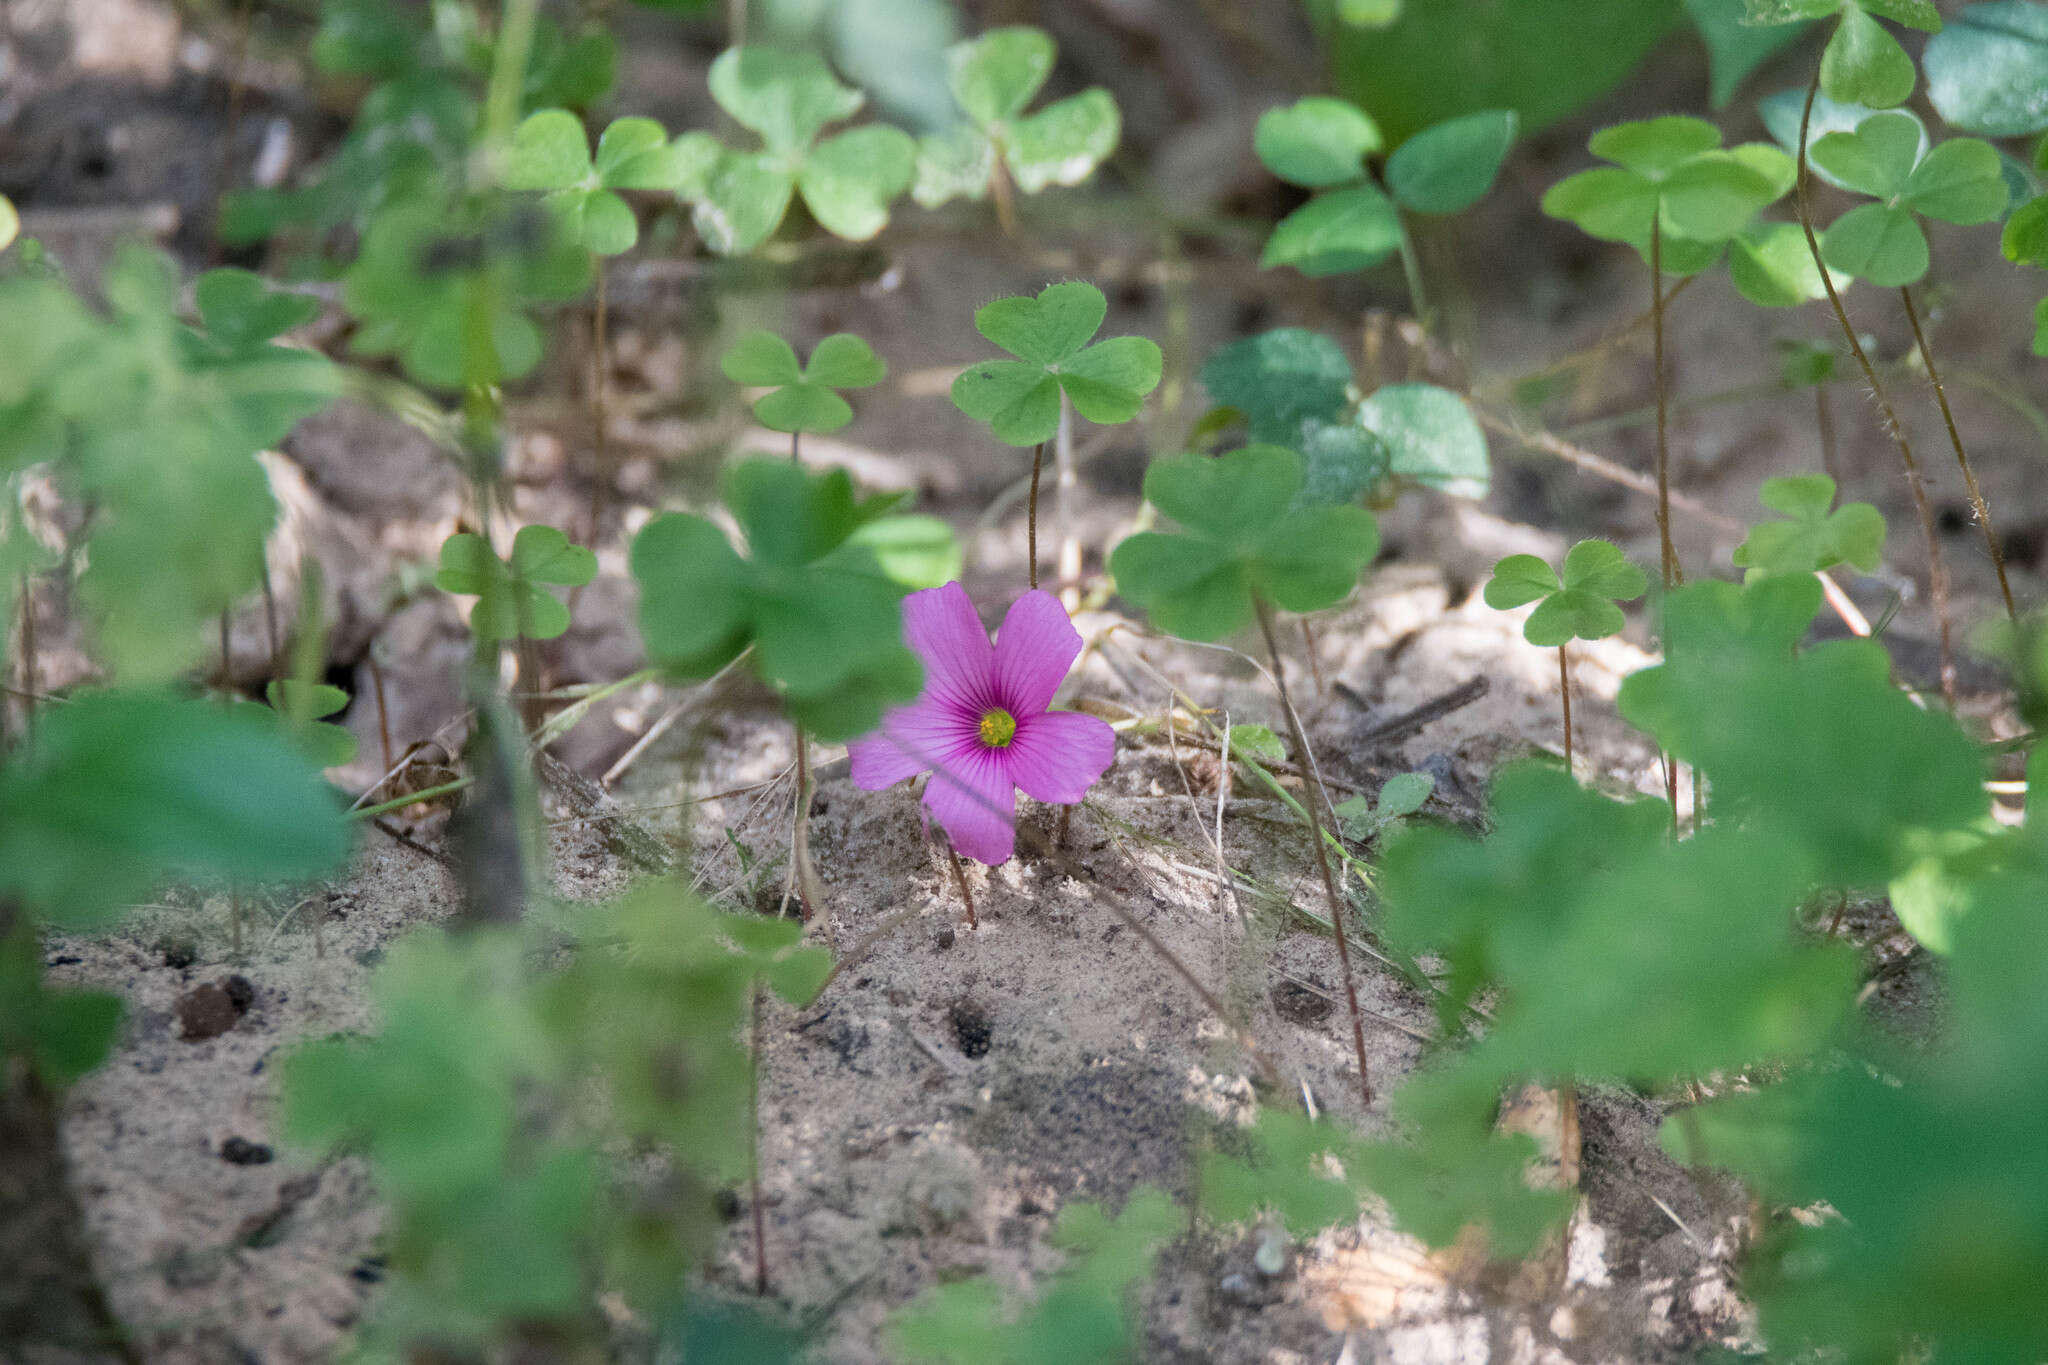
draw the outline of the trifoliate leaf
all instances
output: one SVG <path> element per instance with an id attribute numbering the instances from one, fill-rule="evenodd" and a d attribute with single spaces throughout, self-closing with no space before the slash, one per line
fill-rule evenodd
<path id="1" fill-rule="evenodd" d="M 589 582 L 596 572 L 596 557 L 587 549 L 573 545 L 563 533 L 551 526 L 533 525 L 522 527 L 515 537 L 510 563 L 500 559 L 484 537 L 460 532 L 443 543 L 436 585 L 444 591 L 478 598 L 470 613 L 471 630 L 482 640 L 506 640 L 521 636 L 546 640 L 563 634 L 571 623 L 568 608 L 540 585 L 580 586 Z"/>
<path id="2" fill-rule="evenodd" d="M 1831 512 L 1836 488 L 1833 480 L 1824 475 L 1779 477 L 1765 480 L 1759 497 L 1763 504 L 1788 518 L 1755 524 L 1745 542 L 1734 551 L 1733 563 L 1748 570 L 1751 580 L 1764 575 L 1809 573 L 1846 563 L 1868 574 L 1877 570 L 1886 533 L 1883 517 L 1871 503 L 1849 503 Z"/>
<path id="3" fill-rule="evenodd" d="M 1098 87 L 1058 101 L 1031 115 L 1023 113 L 1050 75 L 1056 54 L 1052 40 L 1040 29 L 1019 26 L 997 29 L 946 52 L 954 98 L 967 116 L 961 124 L 928 135 L 918 144 L 914 196 L 925 207 L 937 207 L 958 196 L 981 200 L 991 192 L 999 168 L 1024 194 L 1034 194 L 1054 184 L 1070 186 L 1082 182 L 1114 151 L 1121 133 L 1121 117 L 1112 96 Z"/>
<path id="4" fill-rule="evenodd" d="M 1640 597 L 1647 588 L 1647 577 L 1608 541 L 1584 539 L 1568 550 L 1561 581 L 1544 561 L 1534 555 L 1511 555 L 1498 562 L 1484 592 L 1484 601 L 1499 610 L 1535 602 L 1539 604 L 1523 625 L 1528 642 L 1543 647 L 1558 647 L 1573 639 L 1601 639 L 1621 631 L 1626 620 L 1616 603 Z"/>
<path id="5" fill-rule="evenodd" d="M 2025 136 L 2048 129 L 2048 8 L 2028 0 L 1993 0 L 1964 7 L 1928 43 L 1922 59 L 1930 102 L 1945 121 L 1956 128 L 1991 137 Z"/>
<path id="6" fill-rule="evenodd" d="M 1490 462 L 1485 438 L 1462 398 L 1446 389 L 1425 383 L 1386 385 L 1367 398 L 1359 410 L 1358 423 L 1382 442 L 1389 452 L 1389 472 L 1398 477 L 1457 496 L 1483 498 L 1490 484 Z"/>
<path id="7" fill-rule="evenodd" d="M 1162 369 L 1159 348 L 1147 339 L 1125 337 L 1088 344 L 1106 315 L 1107 301 L 1096 287 L 1079 281 L 1052 285 L 1038 294 L 997 300 L 977 311 L 975 324 L 984 337 L 1022 359 L 979 363 L 958 375 L 951 389 L 954 404 L 974 419 L 989 422 L 996 437 L 1013 446 L 1035 445 L 1055 435 L 1063 390 L 1081 416 L 1102 423 L 1121 423 L 1136 415 L 1146 394 L 1157 386 Z"/>
<path id="8" fill-rule="evenodd" d="M 1364 111 L 1347 101 L 1325 96 L 1313 96 L 1264 112 L 1256 125 L 1254 143 L 1258 156 L 1276 176 L 1311 190 L 1346 184 L 1364 178 L 1363 157 L 1378 152 L 1384 143 L 1377 125 Z"/>
<path id="9" fill-rule="evenodd" d="M 1291 611 L 1313 611 L 1337 604 L 1347 596 L 1379 545 L 1375 521 L 1361 507 L 1296 505 L 1305 477 L 1301 456 L 1279 447 L 1254 446 L 1219 457 L 1180 455 L 1156 461 L 1146 472 L 1145 496 L 1185 529 L 1177 533 L 1142 532 L 1125 539 L 1112 554 L 1110 567 L 1121 593 L 1147 610 L 1159 629 L 1191 639 L 1217 639 L 1241 629 L 1253 620 L 1253 594 Z"/>
<path id="10" fill-rule="evenodd" d="M 852 409 L 835 389 L 873 386 L 885 377 L 886 367 L 863 340 L 851 334 L 835 334 L 819 342 L 807 367 L 799 369 L 795 352 L 782 338 L 764 330 L 744 335 L 724 356 L 723 371 L 734 382 L 754 386 L 777 386 L 753 404 L 755 415 L 770 429 L 789 432 L 820 433 L 836 430 L 852 420 Z"/>
<path id="11" fill-rule="evenodd" d="M 1518 116 L 1511 110 L 1488 110 L 1452 119 L 1423 130 L 1397 147 L 1386 163 L 1386 184 L 1396 202 L 1414 212 L 1439 215 L 1458 213 L 1474 204 L 1490 190 L 1516 135 Z"/>

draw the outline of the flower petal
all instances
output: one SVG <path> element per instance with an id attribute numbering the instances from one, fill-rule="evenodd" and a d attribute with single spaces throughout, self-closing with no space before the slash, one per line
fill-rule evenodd
<path id="1" fill-rule="evenodd" d="M 977 741 L 978 714 L 928 696 L 908 706 L 895 708 L 886 713 L 881 728 L 848 744 L 852 781 L 863 790 L 879 790 L 953 760 L 961 750 L 980 747 Z"/>
<path id="2" fill-rule="evenodd" d="M 1115 734 L 1111 727 L 1099 717 L 1068 711 L 1050 711 L 1022 718 L 1014 741 L 1007 751 L 1009 779 L 1033 798 L 1053 804 L 1076 804 L 1109 767 L 1115 757 Z"/>
<path id="3" fill-rule="evenodd" d="M 942 701 L 977 715 L 989 704 L 994 653 L 986 631 L 965 589 L 957 581 L 909 594 L 903 601 L 904 639 L 923 661 L 926 674 L 925 700 Z"/>
<path id="4" fill-rule="evenodd" d="M 1031 590 L 1011 604 L 994 645 L 994 674 L 1000 703 L 1020 719 L 1046 710 L 1082 648 L 1082 639 L 1058 599 L 1045 590 Z"/>
<path id="5" fill-rule="evenodd" d="M 1006 767 L 995 751 L 975 746 L 934 771 L 925 791 L 924 804 L 944 830 L 957 853 L 992 866 L 1007 861 L 1014 853 L 1014 787 Z"/>

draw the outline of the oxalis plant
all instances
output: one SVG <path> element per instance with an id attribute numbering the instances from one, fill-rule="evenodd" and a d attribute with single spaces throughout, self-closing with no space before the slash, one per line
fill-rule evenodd
<path id="1" fill-rule="evenodd" d="M 1571 640 L 1597 640 L 1620 633 L 1626 622 L 1618 603 L 1637 599 L 1647 590 L 1647 579 L 1617 548 L 1607 541 L 1587 540 L 1574 544 L 1565 556 L 1562 576 L 1537 556 L 1524 554 L 1505 557 L 1496 564 L 1483 592 L 1486 604 L 1499 610 L 1537 604 L 1523 624 L 1523 637 L 1532 645 L 1557 649 L 1566 769 L 1572 769 L 1571 687 L 1568 648 Z"/>

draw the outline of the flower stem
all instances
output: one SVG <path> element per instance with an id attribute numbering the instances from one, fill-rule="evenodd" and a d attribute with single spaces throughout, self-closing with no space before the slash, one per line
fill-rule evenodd
<path id="1" fill-rule="evenodd" d="M 1067 585 L 1069 611 L 1076 605 L 1082 560 L 1080 539 L 1076 526 L 1075 504 L 1078 487 L 1078 478 L 1073 446 L 1073 416 L 1070 404 L 1063 389 L 1060 396 L 1060 413 L 1055 442 L 1056 479 L 1055 504 L 1060 527 L 1061 541 L 1056 567 L 1059 582 Z"/>
<path id="2" fill-rule="evenodd" d="M 1027 516 L 1027 550 L 1029 587 L 1034 590 L 1038 587 L 1037 520 L 1038 500 L 1044 442 L 1040 442 L 1034 448 Z"/>
<path id="3" fill-rule="evenodd" d="M 598 543 L 611 485 L 611 476 L 608 447 L 608 276 L 601 258 L 597 264 L 592 325 L 590 388 L 589 392 L 592 429 L 592 485 L 588 531 L 583 542 L 594 550 Z"/>
<path id="4" fill-rule="evenodd" d="M 975 905 L 965 874 L 964 867 L 958 854 L 948 842 L 946 850 L 954 880 L 964 905 L 968 926 L 972 929 L 978 929 L 978 922 Z"/>
<path id="5" fill-rule="evenodd" d="M 2009 619 L 2016 623 L 2018 618 L 2014 599 L 2009 585 L 2002 548 L 1993 526 L 1988 508 L 1970 464 L 1941 379 L 1909 287 L 1902 286 L 1900 292 L 1920 356 L 1931 383 L 1979 525 L 1995 570 Z"/>
<path id="6" fill-rule="evenodd" d="M 1316 638 L 1309 620 L 1305 616 L 1299 622 L 1303 639 L 1304 650 L 1317 696 L 1322 697 L 1326 691 L 1325 682 L 1321 671 Z"/>
<path id="7" fill-rule="evenodd" d="M 19 577 L 21 673 L 21 686 L 24 709 L 24 739 L 32 741 L 35 733 L 37 697 L 39 689 L 35 607 L 33 595 L 34 580 L 25 571 Z"/>
<path id="8" fill-rule="evenodd" d="M 795 730 L 797 794 L 792 833 L 792 865 L 801 917 L 807 923 L 822 905 L 822 887 L 809 848 L 809 819 L 815 789 L 809 767 L 807 733 L 801 724 Z"/>
<path id="9" fill-rule="evenodd" d="M 1814 385 L 1817 423 L 1819 434 L 1823 472 L 1840 488 L 1842 481 L 1838 467 L 1837 444 L 1831 404 L 1826 384 Z"/>
<path id="10" fill-rule="evenodd" d="M 1272 668 L 1283 711 L 1304 777 L 1310 789 L 1304 792 L 1303 808 L 1307 811 L 1319 874 L 1326 894 L 1344 985 L 1363 1102 L 1370 1107 L 1373 1096 L 1361 1014 L 1352 973 L 1345 921 L 1346 910 L 1330 868 L 1320 811 L 1324 796 L 1318 791 L 1305 734 L 1286 684 L 1283 661 L 1274 632 L 1271 609 L 1261 596 L 1254 595 L 1253 602 Z"/>
<path id="11" fill-rule="evenodd" d="M 1571 693 L 1566 646 L 1561 644 L 1558 648 L 1558 658 L 1563 715 L 1565 761 L 1568 773 L 1573 772 L 1573 742 L 1571 712 Z"/>
<path id="12" fill-rule="evenodd" d="M 1951 634 L 1948 574 L 1930 504 L 1910 444 L 1885 391 L 1875 367 L 1857 335 L 1827 267 L 1813 226 L 1808 187 L 1808 145 L 1811 117 L 1821 77 L 1817 66 L 1805 97 L 1797 146 L 1795 202 L 1799 223 L 1839 325 L 1879 407 L 1884 426 L 1899 453 L 1928 550 L 1930 590 L 1937 625 L 1941 688 L 1945 701 L 1953 710 L 1956 692 L 1956 673 Z"/>

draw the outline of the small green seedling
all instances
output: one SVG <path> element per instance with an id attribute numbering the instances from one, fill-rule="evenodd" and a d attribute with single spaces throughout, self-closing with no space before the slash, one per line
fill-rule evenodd
<path id="1" fill-rule="evenodd" d="M 2007 206 L 2010 194 L 1998 153 L 1990 144 L 1974 138 L 1951 139 L 1923 151 L 1924 133 L 1916 118 L 1901 112 L 1879 112 L 1862 121 L 1853 132 L 1830 132 L 1811 144 L 1809 159 L 1845 187 L 1878 200 L 1850 210 L 1828 227 L 1822 241 L 1822 256 L 1830 267 L 1887 287 L 1903 287 L 1921 279 L 1929 267 L 1929 248 L 1918 215 L 1966 226 L 1998 219 Z"/>
<path id="2" fill-rule="evenodd" d="M 1733 563 L 1745 570 L 1749 582 L 1768 575 L 1813 573 L 1846 563 L 1867 574 L 1877 570 L 1887 530 L 1881 513 L 1870 503 L 1848 503 L 1832 511 L 1836 493 L 1835 481 L 1825 475 L 1776 477 L 1764 480 L 1758 497 L 1765 507 L 1784 514 L 1784 518 L 1758 522 L 1733 554 Z"/>
<path id="3" fill-rule="evenodd" d="M 1931 33 L 1942 29 L 1941 15 L 1931 0 L 1747 0 L 1746 22 L 1759 27 L 1823 19 L 1839 14 L 1838 22 L 1822 54 L 1819 77 L 1820 89 L 1832 100 L 1889 109 L 1907 101 L 1917 80 L 1914 62 L 1895 38 L 1873 16 Z"/>
<path id="4" fill-rule="evenodd" d="M 350 701 L 349 694 L 336 686 L 293 679 L 280 679 L 267 682 L 264 695 L 271 711 L 278 717 L 293 741 L 317 765 L 323 769 L 345 765 L 355 758 L 358 746 L 355 736 L 346 728 L 323 719 L 345 710 Z"/>
<path id="5" fill-rule="evenodd" d="M 1140 532 L 1123 540 L 1111 555 L 1110 568 L 1121 594 L 1146 610 L 1159 630 L 1191 640 L 1218 640 L 1243 629 L 1254 621 L 1259 598 L 1290 611 L 1311 612 L 1337 605 L 1347 597 L 1378 548 L 1378 526 L 1369 512 L 1359 506 L 1297 505 L 1305 474 L 1301 457 L 1283 447 L 1253 446 L 1219 457 L 1185 454 L 1158 460 L 1146 471 L 1144 497 L 1184 528 L 1176 532 Z"/>
<path id="6" fill-rule="evenodd" d="M 617 119 L 603 131 L 593 160 L 582 121 L 564 109 L 544 109 L 529 116 L 516 129 L 505 159 L 500 182 L 509 190 L 546 192 L 545 202 L 561 221 L 565 237 L 598 255 L 609 256 L 632 250 L 639 238 L 637 219 L 621 191 L 678 191 L 707 173 L 713 154 L 701 141 L 670 140 L 660 124 L 649 118 L 632 117 Z"/>
<path id="7" fill-rule="evenodd" d="M 886 377 L 886 365 L 860 337 L 846 333 L 830 335 L 818 343 L 807 364 L 801 364 L 787 340 L 763 329 L 741 337 L 724 355 L 721 366 L 726 377 L 738 385 L 773 389 L 752 403 L 754 414 L 767 428 L 791 434 L 793 459 L 797 453 L 797 437 L 803 433 L 821 434 L 840 429 L 852 420 L 853 410 L 837 390 L 873 387 Z"/>
<path id="8" fill-rule="evenodd" d="M 1349 797 L 1335 808 L 1345 837 L 1360 842 L 1376 839 L 1422 809 L 1433 792 L 1435 779 L 1429 773 L 1417 771 L 1394 775 L 1386 781 L 1375 801 L 1370 801 L 1362 794 Z"/>
<path id="9" fill-rule="evenodd" d="M 1625 618 L 1617 603 L 1638 598 L 1647 590 L 1647 577 L 1610 542 L 1584 539 L 1567 551 L 1562 579 L 1539 557 L 1527 554 L 1508 556 L 1497 563 L 1483 593 L 1486 604 L 1496 609 L 1508 609 L 1534 602 L 1539 603 L 1523 625 L 1524 636 L 1532 645 L 1557 648 L 1564 724 L 1566 766 L 1571 769 L 1573 750 L 1568 645 L 1573 639 L 1594 640 L 1613 636 L 1625 626 Z"/>
<path id="10" fill-rule="evenodd" d="M 477 597 L 469 616 L 472 632 L 481 642 L 557 638 L 569 628 L 570 610 L 543 585 L 579 587 L 589 583 L 597 572 L 596 556 L 588 549 L 571 544 L 564 533 L 546 525 L 529 525 L 516 532 L 509 562 L 501 558 L 485 537 L 465 532 L 452 535 L 443 543 L 435 585 L 446 592 Z"/>
<path id="11" fill-rule="evenodd" d="M 839 82 L 816 54 L 742 46 L 725 51 L 711 66 L 709 80 L 712 97 L 735 121 L 760 137 L 763 147 L 755 153 L 720 147 L 705 133 L 689 133 L 679 140 L 689 165 L 702 169 L 684 188 L 700 236 L 719 254 L 743 254 L 768 239 L 782 222 L 793 196 L 800 196 L 818 223 L 837 236 L 862 242 L 875 236 L 889 221 L 889 202 L 909 188 L 915 176 L 916 144 L 907 132 L 883 124 L 864 125 L 819 141 L 824 127 L 851 117 L 863 107 L 864 96 Z"/>
<path id="12" fill-rule="evenodd" d="M 1517 116 L 1510 110 L 1481 111 L 1443 122 L 1410 137 L 1386 162 L 1386 189 L 1376 183 L 1365 162 L 1384 147 L 1383 134 L 1368 114 L 1346 100 L 1313 95 L 1262 115 L 1255 132 L 1255 150 L 1268 168 L 1285 181 L 1317 192 L 1310 202 L 1281 221 L 1269 240 L 1260 263 L 1267 267 L 1291 265 L 1307 276 L 1325 276 L 1368 268 L 1405 249 L 1406 235 L 1396 205 L 1424 214 L 1455 214 L 1477 202 L 1491 187 L 1517 130 Z"/>
<path id="13" fill-rule="evenodd" d="M 1084 181 L 1115 150 L 1121 131 L 1120 111 L 1108 92 L 1097 87 L 1057 101 L 1034 114 L 1023 113 L 1053 71 L 1056 51 L 1052 38 L 1033 26 L 1000 28 L 947 49 L 948 87 L 966 119 L 919 141 L 913 198 L 922 206 L 933 209 L 959 196 L 978 201 L 993 194 L 999 220 L 1006 232 L 1015 230 L 1010 186 L 1033 195 L 1052 185 L 1072 186 Z"/>
<path id="14" fill-rule="evenodd" d="M 906 587 L 890 577 L 873 548 L 856 540 L 856 532 L 896 502 L 892 497 L 857 504 L 850 479 L 842 469 L 813 474 L 785 460 L 749 459 L 731 466 L 723 481 L 723 497 L 746 539 L 750 558 L 736 552 L 720 528 L 701 517 L 677 513 L 655 518 L 634 539 L 631 568 L 641 585 L 640 627 L 651 658 L 681 677 L 707 678 L 751 648 L 754 671 L 780 695 L 792 718 L 822 740 L 846 740 L 876 727 L 886 707 L 914 700 L 923 682 L 918 657 L 902 642 L 900 601 Z"/>
<path id="15" fill-rule="evenodd" d="M 1107 301 L 1099 289 L 1082 281 L 1050 285 L 1036 296 L 1003 298 L 980 308 L 975 315 L 976 329 L 987 339 L 1018 358 L 973 364 L 955 379 L 951 399 L 966 415 L 989 424 L 996 438 L 1017 448 L 1050 441 L 1058 428 L 1063 397 L 1085 419 L 1107 425 L 1131 421 L 1160 380 L 1162 361 L 1158 344 L 1141 337 L 1119 337 L 1092 342 L 1107 313 Z"/>
<path id="16" fill-rule="evenodd" d="M 1082 281 L 1050 285 L 1037 295 L 1003 298 L 976 310 L 976 330 L 1017 359 L 981 362 L 961 372 L 951 387 L 952 402 L 966 415 L 989 424 L 996 438 L 1012 446 L 1034 446 L 1028 513 L 1027 561 L 1030 586 L 1038 586 L 1037 519 L 1039 475 L 1046 442 L 1058 437 L 1056 452 L 1062 543 L 1059 559 L 1063 574 L 1079 573 L 1080 551 L 1069 497 L 1077 479 L 1065 415 L 1068 404 L 1085 419 L 1109 426 L 1134 419 L 1162 375 L 1162 353 L 1155 342 L 1138 336 L 1092 341 L 1107 314 L 1107 301 L 1099 289 Z"/>

